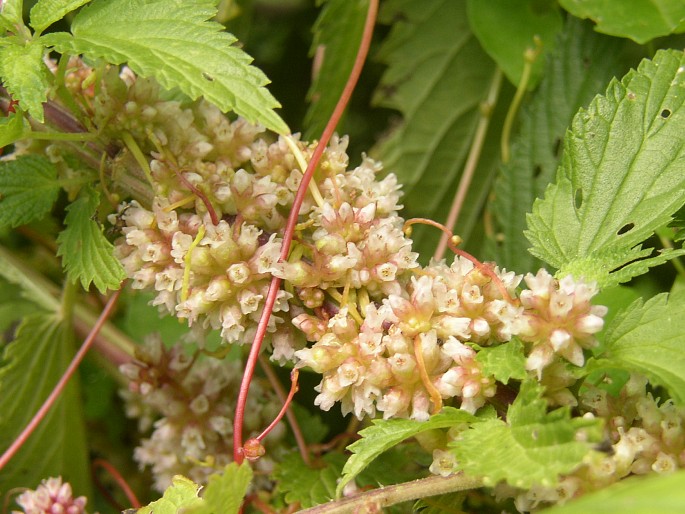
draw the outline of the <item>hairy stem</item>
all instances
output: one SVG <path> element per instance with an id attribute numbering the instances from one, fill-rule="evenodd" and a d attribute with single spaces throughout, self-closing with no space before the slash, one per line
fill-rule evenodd
<path id="1" fill-rule="evenodd" d="M 361 42 L 352 70 L 340 98 L 306 169 L 291 209 L 284 234 L 280 257 L 280 261 L 286 261 L 288 256 L 298 219 L 298 214 L 308 189 L 309 183 L 328 143 L 348 103 L 359 77 L 369 49 L 378 8 L 378 0 L 371 0 L 370 2 Z M 240 464 L 244 461 L 243 440 L 243 422 L 248 393 L 262 344 L 281 283 L 281 278 L 274 277 L 271 282 L 246 365 L 239 392 L 234 421 L 234 461 Z"/>
<path id="2" fill-rule="evenodd" d="M 299 512 L 310 514 L 338 514 L 362 512 L 381 512 L 382 508 L 408 501 L 426 497 L 478 488 L 482 485 L 482 479 L 465 476 L 464 474 L 459 473 L 448 477 L 434 476 L 409 482 L 372 490 L 351 497 L 306 509 Z"/>

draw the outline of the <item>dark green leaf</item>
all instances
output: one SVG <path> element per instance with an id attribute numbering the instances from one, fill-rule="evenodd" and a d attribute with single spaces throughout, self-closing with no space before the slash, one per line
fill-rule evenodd
<path id="1" fill-rule="evenodd" d="M 675 0 L 560 0 L 561 5 L 573 15 L 582 18 L 589 18 L 597 23 L 596 30 L 600 32 L 615 36 L 628 37 L 641 44 L 645 43 L 657 37 L 664 36 L 672 33 L 685 31 L 685 3 Z"/>
<path id="2" fill-rule="evenodd" d="M 57 240 L 59 247 L 57 255 L 62 257 L 64 266 L 70 279 L 74 281 L 79 281 L 85 290 L 93 283 L 102 294 L 108 289 L 117 290 L 126 276 L 123 267 L 113 254 L 113 246 L 104 236 L 102 227 L 92 218 L 99 204 L 99 195 L 91 189 L 86 189 L 84 195 L 68 207 L 65 221 L 66 227 L 60 234 Z"/>
<path id="3" fill-rule="evenodd" d="M 623 42 L 594 33 L 588 24 L 571 18 L 566 25 L 545 65 L 543 78 L 533 99 L 521 115 L 522 121 L 519 135 L 513 139 L 510 162 L 501 166 L 495 188 L 495 199 L 491 206 L 496 223 L 498 250 L 496 254 L 496 260 L 500 266 L 520 272 L 534 272 L 541 267 L 541 262 L 528 252 L 530 244 L 523 234 L 526 227 L 526 213 L 530 212 L 535 199 L 543 194 L 546 187 L 553 180 L 558 167 L 565 132 L 574 115 L 580 107 L 587 105 L 596 94 L 604 90 L 606 84 L 613 76 L 625 73 L 621 59 Z"/>
<path id="4" fill-rule="evenodd" d="M 326 454 L 316 466 L 312 468 L 308 467 L 297 452 L 292 452 L 284 457 L 278 464 L 273 475 L 276 481 L 278 491 L 285 494 L 285 498 L 288 504 L 300 503 L 302 508 L 307 508 L 327 502 L 334 498 L 337 481 L 341 474 L 345 458 L 341 454 L 333 453 Z"/>
<path id="5" fill-rule="evenodd" d="M 0 48 L 0 75 L 4 86 L 15 100 L 19 102 L 20 107 L 38 121 L 42 123 L 44 118 L 43 108 L 42 104 L 47 100 L 47 95 L 50 84 L 50 75 L 43 61 L 44 46 L 38 41 L 31 41 L 24 45 L 10 44 Z"/>
<path id="6" fill-rule="evenodd" d="M 672 398 L 680 403 L 685 403 L 685 316 L 685 293 L 671 295 L 661 294 L 643 303 L 640 299 L 617 315 L 606 331 L 604 339 L 605 352 L 602 360 L 598 363 L 610 367 L 618 367 L 643 374 L 649 378 L 651 382 L 664 386 L 668 391 Z"/>
<path id="7" fill-rule="evenodd" d="M 18 330 L 16 339 L 7 347 L 3 359 L 6 363 L 0 370 L 0 448 L 6 449 L 23 429 L 38 410 L 65 370 L 74 353 L 73 340 L 55 314 L 41 313 L 26 317 Z M 90 474 L 79 388 L 77 378 L 73 378 L 45 418 L 19 451 L 0 473 L 0 490 L 7 491 L 14 487 L 36 487 L 45 477 L 60 476 L 72 484 L 75 495 L 90 495 Z"/>
<path id="8" fill-rule="evenodd" d="M 520 83 L 526 59 L 524 54 L 528 51 L 535 51 L 539 43 L 543 53 L 533 63 L 529 83 L 529 89 L 534 88 L 541 76 L 544 54 L 552 49 L 555 43 L 556 35 L 562 28 L 562 16 L 557 4 L 553 1 L 525 0 L 490 0 L 486 2 L 479 0 L 467 0 L 468 14 L 471 27 L 483 47 L 503 71 L 511 82 L 516 85 Z"/>
<path id="9" fill-rule="evenodd" d="M 394 22 L 390 35 L 384 42 L 378 57 L 389 66 L 375 95 L 375 103 L 401 111 L 404 120 L 373 153 L 382 160 L 387 171 L 396 173 L 405 193 L 403 200 L 405 217 L 424 217 L 444 221 L 450 208 L 478 124 L 481 119 L 481 105 L 487 98 L 489 89 L 496 84 L 496 68 L 469 29 L 465 3 L 448 0 L 433 0 L 421 2 L 395 0 L 385 4 L 382 19 L 388 23 Z M 475 176 L 467 197 L 467 204 L 462 210 L 457 231 L 466 241 L 478 217 L 487 194 L 494 167 L 486 167 Z M 427 257 L 434 252 L 432 228 L 430 232 L 417 230 L 414 239 L 414 249 Z M 497 156 L 493 152 L 485 158 Z"/>
<path id="10" fill-rule="evenodd" d="M 114 64 L 128 63 L 132 70 L 143 77 L 154 77 L 163 87 L 170 89 L 177 87 L 194 100 L 201 96 L 225 111 L 233 110 L 250 121 L 262 124 L 279 133 L 289 133 L 288 127 L 273 110 L 280 105 L 263 86 L 269 81 L 258 68 L 250 65 L 252 60 L 244 51 L 233 45 L 235 38 L 222 30 L 222 26 L 208 20 L 216 14 L 215 0 L 199 0 L 192 2 L 177 0 L 99 0 L 81 10 L 71 23 L 72 36 L 66 33 L 47 34 L 41 38 L 45 45 L 54 46 L 59 52 L 81 54 L 94 58 L 100 58 Z"/>
<path id="11" fill-rule="evenodd" d="M 589 443 L 580 441 L 598 441 L 602 436 L 601 421 L 571 418 L 568 408 L 563 408 L 547 413 L 547 403 L 542 397 L 542 388 L 535 383 L 525 382 L 513 404 L 509 408 L 506 423 L 498 419 L 490 419 L 474 425 L 450 445 L 456 455 L 459 466 L 465 473 L 476 476 L 482 476 L 486 485 L 493 485 L 501 481 L 520 488 L 529 488 L 534 485 L 552 486 L 561 474 L 568 473 L 580 465 L 592 447 Z M 577 435 L 581 429 L 585 433 L 583 438 Z"/>
<path id="12" fill-rule="evenodd" d="M 597 97 L 587 110 L 582 110 L 575 116 L 571 131 L 566 135 L 564 154 L 555 183 L 548 187 L 544 199 L 535 202 L 532 214 L 528 216 L 529 230 L 525 234 L 533 245 L 532 253 L 567 274 L 596 281 L 605 286 L 628 280 L 652 266 L 680 253 L 675 251 L 650 258 L 651 249 L 642 250 L 640 244 L 658 228 L 667 224 L 685 201 L 685 75 L 685 56 L 679 51 L 659 51 L 653 61 L 644 60 L 636 71 L 631 71 L 621 82 L 613 81 L 604 96 Z"/>
<path id="13" fill-rule="evenodd" d="M 346 83 L 354 62 L 360 43 L 369 3 L 369 0 L 325 0 L 324 4 L 314 29 L 314 39 L 311 53 L 322 52 L 323 59 L 308 93 L 311 104 L 306 114 L 304 124 L 307 128 L 305 132 L 305 139 L 315 139 L 320 137 L 326 124 L 332 113 Z"/>
<path id="14" fill-rule="evenodd" d="M 373 425 L 360 431 L 361 439 L 351 444 L 348 448 L 353 454 L 345 464 L 342 478 L 338 484 L 336 491 L 336 495 L 340 494 L 345 485 L 352 480 L 380 454 L 408 438 L 425 431 L 442 428 L 447 428 L 460 423 L 480 421 L 467 412 L 450 407 L 445 407 L 441 412 L 433 416 L 427 421 L 422 422 L 404 419 L 382 420 L 372 420 Z"/>
<path id="15" fill-rule="evenodd" d="M 43 218 L 52 208 L 60 188 L 57 178 L 57 171 L 55 167 L 47 158 L 36 155 L 28 155 L 14 160 L 0 162 L 0 226 L 4 225 L 14 227 Z"/>

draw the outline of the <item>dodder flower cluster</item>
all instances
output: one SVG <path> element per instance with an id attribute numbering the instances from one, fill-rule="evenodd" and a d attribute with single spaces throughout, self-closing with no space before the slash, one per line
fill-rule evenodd
<path id="1" fill-rule="evenodd" d="M 16 502 L 23 509 L 23 513 L 28 514 L 86 514 L 85 507 L 87 501 L 84 495 L 73 499 L 71 485 L 67 482 L 63 483 L 61 477 L 53 477 L 42 481 L 36 490 L 27 490 L 17 497 Z M 22 514 L 18 511 L 13 511 L 13 514 Z"/>

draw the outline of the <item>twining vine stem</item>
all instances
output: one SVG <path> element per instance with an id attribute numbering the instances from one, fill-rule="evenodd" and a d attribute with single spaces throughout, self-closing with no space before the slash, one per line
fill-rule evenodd
<path id="1" fill-rule="evenodd" d="M 309 183 L 328 143 L 329 142 L 354 90 L 368 53 L 378 10 L 378 0 L 370 0 L 361 42 L 350 75 L 333 112 L 326 126 L 304 174 L 289 215 L 283 238 L 280 260 L 285 261 L 288 256 L 298 218 L 298 214 L 307 192 Z M 281 278 L 274 277 L 271 282 L 247 361 L 240 388 L 235 412 L 233 445 L 234 461 L 241 465 L 245 457 L 243 449 L 243 423 L 248 393 L 268 324 L 281 283 Z"/>

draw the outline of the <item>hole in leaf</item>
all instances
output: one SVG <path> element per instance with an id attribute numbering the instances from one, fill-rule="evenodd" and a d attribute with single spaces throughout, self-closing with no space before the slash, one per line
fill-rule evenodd
<path id="1" fill-rule="evenodd" d="M 660 114 L 661 118 L 666 119 L 668 119 L 671 115 L 671 110 L 667 109 L 663 109 Z"/>
<path id="2" fill-rule="evenodd" d="M 628 232 L 634 228 L 635 224 L 631 222 L 627 224 L 622 227 L 617 231 L 617 235 L 622 235 Z"/>
<path id="3" fill-rule="evenodd" d="M 556 138 L 553 144 L 553 153 L 558 159 L 560 156 L 561 146 L 562 141 L 561 138 Z"/>
<path id="4" fill-rule="evenodd" d="M 533 176 L 534 178 L 538 178 L 541 175 L 542 171 L 542 166 L 540 165 L 536 165 L 534 168 L 533 172 Z"/>
<path id="5" fill-rule="evenodd" d="M 574 204 L 577 211 L 581 208 L 583 201 L 583 193 L 581 188 L 580 188 L 576 190 L 574 197 Z"/>

